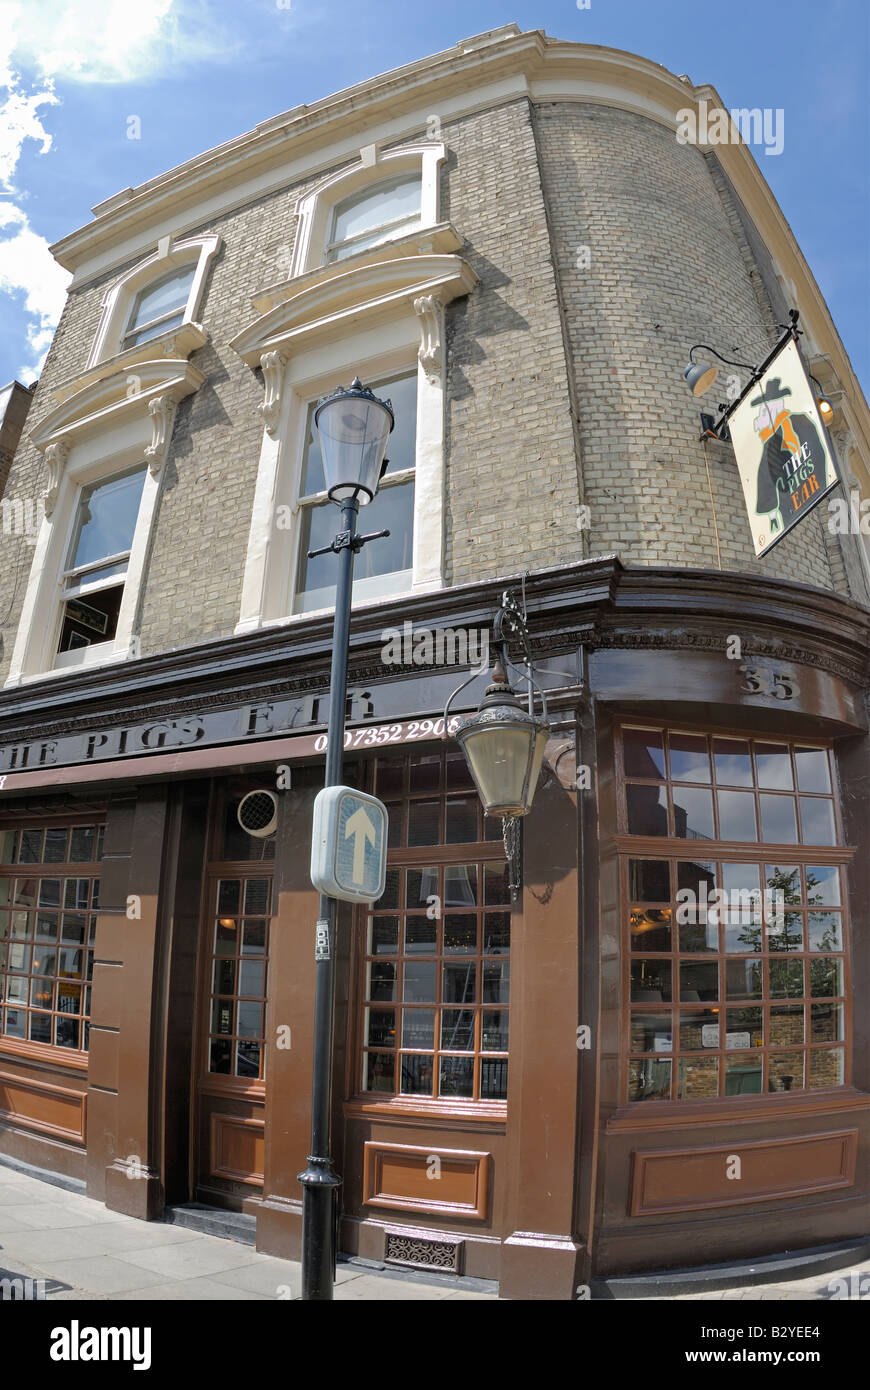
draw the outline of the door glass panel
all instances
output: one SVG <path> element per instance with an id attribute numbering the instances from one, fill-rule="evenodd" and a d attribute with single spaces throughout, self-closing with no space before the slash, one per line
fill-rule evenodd
<path id="1" fill-rule="evenodd" d="M 212 923 L 210 979 L 211 989 L 208 1017 L 207 1069 L 210 1073 L 235 1077 L 244 1081 L 259 1081 L 263 1076 L 269 920 L 270 879 L 261 877 L 240 877 L 218 879 L 211 889 L 215 912 Z"/>

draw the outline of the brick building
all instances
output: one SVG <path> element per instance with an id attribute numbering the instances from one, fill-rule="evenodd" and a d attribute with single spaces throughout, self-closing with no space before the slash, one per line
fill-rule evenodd
<path id="1" fill-rule="evenodd" d="M 289 113 L 95 207 L 93 221 L 52 248 L 74 279 L 5 491 L 45 506 L 39 534 L 27 549 L 0 535 L 0 982 L 0 1152 L 86 1182 L 90 1195 L 147 1220 L 194 1203 L 222 1209 L 268 1253 L 298 1255 L 310 1094 L 315 896 L 307 874 L 312 800 L 322 781 L 334 570 L 305 554 L 334 533 L 311 415 L 316 400 L 357 373 L 396 407 L 390 467 L 365 523 L 392 529 L 358 564 L 351 646 L 347 777 L 389 803 L 392 841 L 387 892 L 371 911 L 341 910 L 334 1122 L 345 1252 L 499 1279 L 504 1296 L 573 1298 L 578 1284 L 856 1240 L 867 1234 L 870 1019 L 851 982 L 868 972 L 867 696 L 870 578 L 866 537 L 832 530 L 824 501 L 767 556 L 756 560 L 731 444 L 700 437 L 698 409 L 680 374 L 693 343 L 759 363 L 797 307 L 804 360 L 835 407 L 831 433 L 847 488 L 870 494 L 870 414 L 820 292 L 746 144 L 686 145 L 675 138 L 680 112 L 721 98 L 641 57 L 506 27 Z M 521 894 L 511 902 L 499 824 L 484 819 L 455 742 L 439 737 L 438 715 L 465 672 L 384 661 L 386 629 L 488 630 L 506 586 L 525 602 L 536 669 L 548 690 L 552 736 L 523 845 Z M 785 927 L 773 937 L 730 908 L 684 921 L 682 893 L 762 892 L 782 894 Z M 487 682 L 479 676 L 453 708 L 473 711 Z"/>

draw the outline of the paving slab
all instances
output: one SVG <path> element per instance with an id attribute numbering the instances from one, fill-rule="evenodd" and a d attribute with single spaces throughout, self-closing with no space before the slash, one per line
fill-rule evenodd
<path id="1" fill-rule="evenodd" d="M 426 1284 L 365 1274 L 360 1279 L 339 1285 L 334 1289 L 334 1301 L 444 1301 L 455 1291 L 442 1285 Z"/>
<path id="2" fill-rule="evenodd" d="M 52 1262 L 51 1271 L 53 1277 L 80 1289 L 85 1296 L 95 1293 L 112 1295 L 150 1287 L 166 1282 L 163 1275 L 122 1261 L 107 1255 L 81 1259 L 57 1260 Z"/>
<path id="3" fill-rule="evenodd" d="M 199 1277 L 177 1281 L 161 1282 L 150 1287 L 117 1294 L 113 1296 L 113 1301 L 143 1302 L 148 1301 L 225 1301 L 229 1298 L 235 1301 L 274 1301 L 254 1291 L 239 1288 L 234 1292 L 224 1284 L 207 1277 Z"/>
<path id="4" fill-rule="evenodd" d="M 153 1272 L 167 1280 L 174 1280 L 215 1274 L 257 1263 L 262 1257 L 248 1247 L 216 1237 L 204 1236 L 180 1244 L 126 1252 L 118 1258 L 138 1268 Z"/>
<path id="5" fill-rule="evenodd" d="M 86 1208 L 69 1202 L 70 1194 L 65 1194 L 68 1202 L 62 1203 L 47 1202 L 38 1204 L 28 1203 L 21 1203 L 15 1207 L 15 1218 L 31 1229 L 57 1229 L 88 1226 L 98 1224 L 99 1218 Z"/>
<path id="6" fill-rule="evenodd" d="M 262 1255 L 256 1263 L 213 1274 L 212 1279 L 216 1284 L 225 1287 L 225 1297 L 228 1290 L 246 1290 L 274 1300 L 279 1300 L 279 1291 L 290 1290 L 289 1298 L 297 1299 L 301 1291 L 301 1269 L 298 1263 L 280 1260 Z"/>

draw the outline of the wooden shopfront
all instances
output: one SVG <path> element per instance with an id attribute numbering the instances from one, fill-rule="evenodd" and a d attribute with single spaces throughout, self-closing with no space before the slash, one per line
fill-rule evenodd
<path id="1" fill-rule="evenodd" d="M 485 820 L 460 753 L 438 718 L 464 672 L 386 671 L 375 655 L 383 614 L 354 622 L 345 780 L 384 799 L 391 815 L 387 891 L 371 910 L 341 905 L 338 928 L 333 1151 L 343 1181 L 340 1249 L 370 1259 L 499 1280 L 503 1296 L 575 1298 L 577 1289 L 634 1273 L 738 1259 L 860 1238 L 867 1231 L 869 1021 L 859 982 L 868 973 L 867 617 L 843 600 L 738 576 L 695 574 L 681 585 L 679 621 L 670 615 L 673 572 L 626 570 L 604 559 L 535 577 L 526 586 L 535 658 L 551 691 L 552 732 L 534 807 L 524 826 L 521 887 L 512 897 L 500 824 Z M 298 1259 L 311 1086 L 316 895 L 309 879 L 311 812 L 323 775 L 327 624 L 313 618 L 293 634 L 270 632 L 143 664 L 141 674 L 87 674 L 60 718 L 47 691 L 5 694 L 0 748 L 0 905 L 4 990 L 0 1059 L 0 1149 L 5 1156 L 84 1180 L 91 1196 L 146 1220 L 191 1202 L 252 1218 L 259 1250 Z M 496 609 L 503 585 L 425 597 L 418 623 L 478 626 Z M 780 933 L 739 917 L 740 897 L 772 887 L 783 895 Z M 752 606 L 754 654 L 741 669 L 722 654 L 735 610 Z M 263 814 L 244 829 L 238 811 L 253 793 Z M 481 676 L 460 708 L 475 708 L 487 679 Z M 701 907 L 686 920 L 686 893 Z"/>

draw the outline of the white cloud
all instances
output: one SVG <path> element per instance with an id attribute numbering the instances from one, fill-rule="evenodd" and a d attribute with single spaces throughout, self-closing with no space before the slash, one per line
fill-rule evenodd
<path id="1" fill-rule="evenodd" d="M 26 214 L 12 202 L 0 202 L 0 293 L 24 296 L 23 309 L 32 320 L 26 330 L 26 344 L 31 360 L 23 362 L 16 375 L 26 384 L 39 375 L 66 297 L 66 288 L 71 277 L 54 259 L 48 249 L 48 242 L 30 228 Z"/>
<path id="2" fill-rule="evenodd" d="M 129 83 L 153 81 L 199 61 L 223 57 L 238 44 L 217 29 L 207 0 L 0 0 L 0 194 L 19 197 L 13 182 L 26 141 L 39 142 L 39 154 L 49 152 L 53 138 L 43 125 L 40 108 L 58 103 L 54 85 Z M 16 374 L 26 383 L 39 374 L 61 313 L 70 276 L 52 259 L 47 241 L 33 230 L 25 211 L 9 200 L 0 202 L 0 295 L 16 300 L 25 359 Z"/>
<path id="3" fill-rule="evenodd" d="M 0 41 L 14 57 L 16 64 L 62 82 L 100 84 L 144 81 L 161 76 L 183 64 L 227 53 L 201 0 L 26 0 L 0 0 L 0 31 L 7 30 Z"/>

